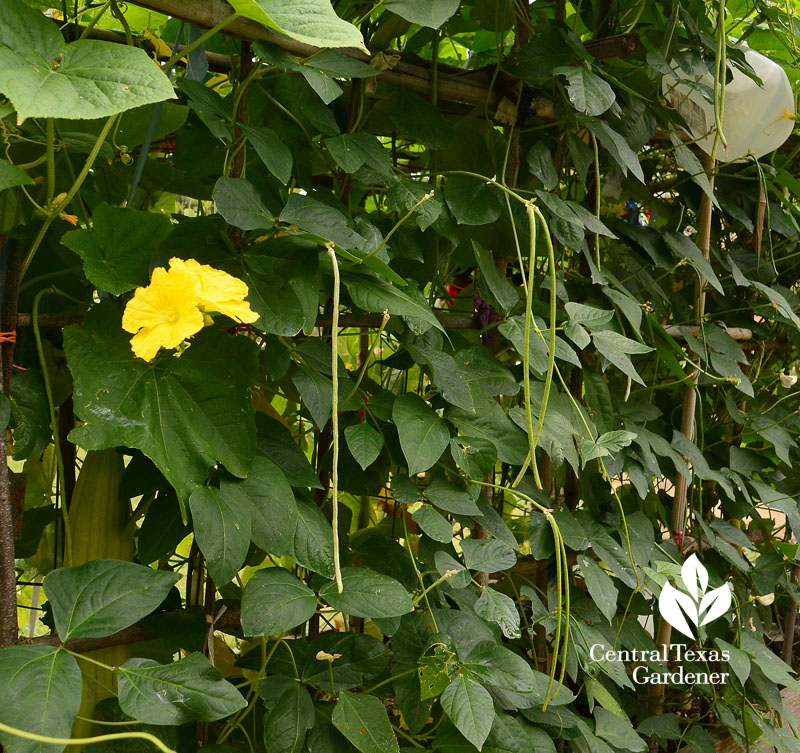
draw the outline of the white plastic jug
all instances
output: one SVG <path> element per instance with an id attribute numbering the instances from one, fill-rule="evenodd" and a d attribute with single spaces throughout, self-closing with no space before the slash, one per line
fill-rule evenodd
<path id="1" fill-rule="evenodd" d="M 779 65 L 752 49 L 743 46 L 745 59 L 763 83 L 763 87 L 736 68 L 725 89 L 725 106 L 723 116 L 723 132 L 727 142 L 727 148 L 720 142 L 716 156 L 719 161 L 738 161 L 749 154 L 760 157 L 778 148 L 790 135 L 794 126 L 795 100 L 788 77 Z M 662 92 L 668 101 L 677 109 L 688 125 L 692 136 L 704 152 L 711 154 L 715 135 L 713 105 L 698 91 L 677 80 L 692 80 L 712 90 L 714 85 L 713 76 L 707 73 L 700 76 L 688 76 L 674 62 L 672 66 L 676 75 L 665 75 L 662 80 Z"/>

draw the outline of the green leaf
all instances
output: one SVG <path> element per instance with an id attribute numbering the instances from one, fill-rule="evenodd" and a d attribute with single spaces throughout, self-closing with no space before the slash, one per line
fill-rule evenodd
<path id="1" fill-rule="evenodd" d="M 212 196 L 217 210 L 229 224 L 246 231 L 272 228 L 274 224 L 274 215 L 264 204 L 251 183 L 241 178 L 220 177 L 215 184 Z"/>
<path id="2" fill-rule="evenodd" d="M 307 323 L 304 308 L 291 283 L 287 284 L 280 284 L 273 278 L 253 273 L 250 269 L 245 269 L 242 278 L 247 284 L 249 289 L 248 299 L 261 318 L 253 324 L 266 333 L 289 337 L 296 335 Z"/>
<path id="3" fill-rule="evenodd" d="M 1 0 L 0 7 L 4 27 L 0 31 L 0 92 L 7 96 L 16 109 L 19 123 L 30 117 L 45 118 L 89 119 L 106 117 L 139 106 L 172 98 L 175 94 L 168 78 L 143 49 L 94 40 L 83 40 L 66 43 L 56 25 L 42 13 L 16 0 Z"/>
<path id="4" fill-rule="evenodd" d="M 743 685 L 749 677 L 751 672 L 751 660 L 747 653 L 727 642 L 719 638 L 715 638 L 714 640 L 719 649 L 728 652 L 729 656 L 728 663 L 732 671 Z"/>
<path id="5" fill-rule="evenodd" d="M 388 282 L 377 277 L 369 277 L 362 275 L 351 274 L 342 275 L 343 281 L 354 304 L 363 311 L 373 313 L 382 313 L 387 310 L 390 314 L 419 319 L 443 332 L 444 329 L 429 307 Z"/>
<path id="6" fill-rule="evenodd" d="M 252 145 L 263 164 L 281 183 L 286 184 L 291 178 L 293 162 L 293 157 L 290 149 L 271 128 L 264 126 L 256 127 L 240 124 L 239 127 Z"/>
<path id="7" fill-rule="evenodd" d="M 268 636 L 281 634 L 307 621 L 316 612 L 317 600 L 315 594 L 303 583 L 291 573 L 280 567 L 269 567 L 256 572 L 245 586 L 242 598 L 241 613 L 242 630 L 246 636 L 264 635 Z"/>
<path id="8" fill-rule="evenodd" d="M 270 753 L 294 753 L 301 750 L 307 731 L 314 726 L 315 718 L 314 705 L 307 689 L 297 681 L 290 681 L 287 687 L 275 704 L 264 717 L 264 748 Z"/>
<path id="9" fill-rule="evenodd" d="M 361 246 L 366 240 L 349 226 L 350 221 L 348 217 L 337 209 L 310 196 L 295 193 L 291 193 L 285 206 L 280 215 L 280 221 L 290 225 L 295 225 L 306 232 L 328 241 L 332 241 L 342 248 L 346 249 Z"/>
<path id="10" fill-rule="evenodd" d="M 0 191 L 17 186 L 28 185 L 32 185 L 34 181 L 31 177 L 8 161 L 4 159 L 0 159 Z"/>
<path id="11" fill-rule="evenodd" d="M 496 448 L 498 457 L 501 461 L 514 465 L 520 465 L 525 461 L 527 440 L 524 432 L 512 422 L 497 402 L 493 401 L 479 412 L 472 414 L 459 408 L 452 407 L 445 410 L 445 418 L 466 435 L 479 437 L 492 443 Z"/>
<path id="12" fill-rule="evenodd" d="M 610 456 L 625 447 L 630 445 L 637 435 L 631 432 L 622 430 L 613 431 L 604 433 L 595 440 L 582 440 L 580 450 L 584 464 L 595 458 Z"/>
<path id="13" fill-rule="evenodd" d="M 604 330 L 593 334 L 592 338 L 595 346 L 600 354 L 634 381 L 640 384 L 645 384 L 635 369 L 632 362 L 626 353 L 637 352 L 649 352 L 651 349 L 610 330 Z M 645 350 L 634 350 L 634 345 L 640 348 Z"/>
<path id="14" fill-rule="evenodd" d="M 442 707 L 447 715 L 464 737 L 480 750 L 490 731 L 495 716 L 493 700 L 487 690 L 463 673 L 459 673 L 442 693 L 440 699 Z"/>
<path id="15" fill-rule="evenodd" d="M 385 0 L 384 4 L 387 9 L 413 23 L 432 28 L 437 29 L 459 9 L 459 0 Z"/>
<path id="16" fill-rule="evenodd" d="M 437 462 L 450 440 L 450 434 L 446 425 L 436 413 L 424 400 L 412 393 L 406 393 L 395 400 L 392 411 L 392 419 L 397 428 L 402 449 L 408 465 L 408 472 L 410 476 L 429 469 Z"/>
<path id="17" fill-rule="evenodd" d="M 336 78 L 369 78 L 379 75 L 379 71 L 363 61 L 331 49 L 326 49 L 309 57 L 302 62 L 304 66 L 320 70 Z"/>
<path id="18" fill-rule="evenodd" d="M 496 713 L 490 733 L 483 747 L 483 753 L 555 753 L 556 749 L 552 739 L 545 730 L 527 723 L 520 717 L 516 717 L 506 714 Z"/>
<path id="19" fill-rule="evenodd" d="M 436 541 L 443 543 L 449 543 L 453 537 L 453 525 L 431 505 L 424 504 L 412 514 L 412 518 L 427 536 Z"/>
<path id="20" fill-rule="evenodd" d="M 611 624 L 617 611 L 618 590 L 612 579 L 604 569 L 591 558 L 581 554 L 577 560 L 584 578 L 588 592 L 596 606 Z"/>
<path id="21" fill-rule="evenodd" d="M 56 629 L 62 641 L 74 638 L 96 638 L 110 635 L 132 625 L 156 609 L 180 577 L 177 573 L 156 570 L 130 562 L 111 559 L 91 560 L 81 566 L 58 568 L 45 577 L 44 588 L 52 608 Z"/>
<path id="22" fill-rule="evenodd" d="M 540 180 L 546 190 L 551 191 L 558 185 L 558 177 L 551 153 L 544 141 L 539 141 L 529 150 L 527 158 L 527 165 L 532 174 Z"/>
<path id="23" fill-rule="evenodd" d="M 614 92 L 607 82 L 584 65 L 558 67 L 553 70 L 554 74 L 564 75 L 567 80 L 567 94 L 574 107 L 583 115 L 598 116 L 607 111 L 615 101 L 616 97 Z"/>
<path id="24" fill-rule="evenodd" d="M 379 698 L 370 695 L 354 694 L 347 691 L 341 691 L 332 715 L 333 725 L 362 753 L 399 753 L 399 748 L 386 711 Z"/>
<path id="25" fill-rule="evenodd" d="M 519 294 L 506 277 L 502 275 L 496 266 L 493 255 L 488 251 L 482 248 L 474 239 L 472 245 L 481 274 L 492 294 L 503 311 L 510 311 L 519 300 Z"/>
<path id="26" fill-rule="evenodd" d="M 797 687 L 797 680 L 792 676 L 793 670 L 758 639 L 743 632 L 741 636 L 740 649 L 751 656 L 751 663 L 756 665 L 772 682 L 794 689 Z"/>
<path id="27" fill-rule="evenodd" d="M 697 245 L 688 237 L 682 233 L 670 231 L 663 234 L 664 240 L 677 257 L 684 259 L 720 293 L 724 295 L 722 286 L 709 260 L 705 258 Z"/>
<path id="28" fill-rule="evenodd" d="M 94 211 L 92 218 L 92 230 L 77 230 L 64 233 L 61 242 L 81 257 L 87 278 L 97 287 L 114 295 L 119 295 L 138 286 L 143 286 L 148 283 L 154 260 L 159 262 L 158 249 L 172 232 L 171 222 L 165 215 L 117 207 L 102 203 Z"/>
<path id="29" fill-rule="evenodd" d="M 53 737 L 68 738 L 81 704 L 82 682 L 80 669 L 74 657 L 59 647 L 41 645 L 16 645 L 0 648 L 0 677 L 4 678 L 0 686 L 0 722 L 28 732 Z M 0 732 L 0 742 L 9 753 L 59 753 L 64 750 L 64 745 L 50 745 L 18 737 L 5 732 Z"/>
<path id="30" fill-rule="evenodd" d="M 599 326 L 610 322 L 614 316 L 614 312 L 610 310 L 599 309 L 594 307 L 572 302 L 565 303 L 565 309 L 571 321 L 584 325 L 590 328 Z"/>
<path id="31" fill-rule="evenodd" d="M 238 482 L 223 480 L 219 488 L 223 494 L 228 493 L 228 486 L 237 486 L 250 502 L 251 530 L 250 534 L 253 542 L 264 551 L 280 556 L 291 555 L 293 548 L 293 536 L 298 523 L 297 508 L 293 491 L 280 467 L 269 458 L 260 456 L 255 458 L 251 472 L 245 480 Z"/>
<path id="32" fill-rule="evenodd" d="M 499 218 L 502 208 L 495 189 L 492 185 L 470 176 L 454 175 L 447 178 L 444 190 L 446 203 L 458 223 L 471 226 L 488 224 L 493 222 Z"/>
<path id="33" fill-rule="evenodd" d="M 207 328 L 195 336 L 190 347 L 177 359 L 169 352 L 148 363 L 135 357 L 130 349 L 129 335 L 121 329 L 119 309 L 112 302 L 104 302 L 88 311 L 82 326 L 74 325 L 63 330 L 68 364 L 75 381 L 75 413 L 85 423 L 71 432 L 71 440 L 85 449 L 101 449 L 123 445 L 139 449 L 152 460 L 185 501 L 195 487 L 205 483 L 209 468 L 219 462 L 234 475 L 244 478 L 250 470 L 255 446 L 254 412 L 250 388 L 256 377 L 256 347 L 248 338 L 231 336 L 215 327 Z"/>
<path id="34" fill-rule="evenodd" d="M 621 718 L 605 708 L 597 707 L 594 712 L 594 716 L 596 724 L 595 731 L 596 735 L 607 741 L 616 749 L 622 749 L 636 752 L 641 751 L 646 751 L 648 747 L 644 740 L 636 733 L 630 721 L 626 718 Z"/>
<path id="35" fill-rule="evenodd" d="M 320 589 L 319 594 L 333 609 L 356 617 L 375 618 L 396 617 L 412 611 L 413 607 L 410 596 L 404 587 L 393 578 L 364 568 L 347 567 L 342 570 L 343 593 L 338 593 L 335 581 L 328 582 Z"/>
<path id="36" fill-rule="evenodd" d="M 329 104 L 341 95 L 343 92 L 342 88 L 331 78 L 324 72 L 303 66 L 300 69 L 300 73 L 320 98 L 325 105 Z"/>
<path id="37" fill-rule="evenodd" d="M 251 521 L 251 504 L 244 492 L 237 485 L 229 484 L 223 488 L 205 487 L 197 488 L 190 496 L 189 501 L 196 540 L 199 547 L 206 559 L 209 571 L 216 584 L 221 585 L 232 580 L 244 563 L 250 543 Z"/>
<path id="38" fill-rule="evenodd" d="M 375 461 L 380 453 L 384 443 L 383 437 L 378 431 L 365 421 L 348 427 L 344 431 L 345 439 L 349 450 L 362 469 L 365 469 Z"/>
<path id="39" fill-rule="evenodd" d="M 609 126 L 603 121 L 586 122 L 586 126 L 603 145 L 624 172 L 628 170 L 644 184 L 644 175 L 638 157 L 628 144 L 624 137 Z"/>
<path id="40" fill-rule="evenodd" d="M 367 52 L 362 36 L 357 28 L 337 16 L 328 0 L 248 0 L 234 0 L 231 4 L 239 13 L 301 42 L 319 47 L 353 47 Z"/>
<path id="41" fill-rule="evenodd" d="M 425 230 L 438 219 L 444 208 L 440 193 L 435 192 L 433 196 L 423 201 L 422 200 L 430 190 L 429 185 L 399 177 L 392 182 L 386 195 L 386 208 L 391 211 L 402 212 L 414 210 L 417 219 L 417 223 L 421 230 Z"/>
<path id="42" fill-rule="evenodd" d="M 481 595 L 475 603 L 474 608 L 475 612 L 486 620 L 498 624 L 506 638 L 512 639 L 521 637 L 520 626 L 520 616 L 514 599 L 487 586 L 481 590 Z"/>
<path id="43" fill-rule="evenodd" d="M 532 693 L 538 689 L 537 677 L 528 661 L 518 654 L 494 641 L 481 641 L 472 649 L 464 663 L 464 668 L 480 679 L 503 690 L 520 693 Z"/>
<path id="44" fill-rule="evenodd" d="M 35 369 L 30 369 L 14 374 L 11 389 L 11 408 L 10 425 L 13 430 L 13 459 L 22 460 L 41 452 L 51 441 L 51 434 L 48 403 L 41 372 Z"/>
<path id="45" fill-rule="evenodd" d="M 346 134 L 325 139 L 324 144 L 339 166 L 347 173 L 353 173 L 365 165 L 381 175 L 387 176 L 391 174 L 391 155 L 374 135 L 367 133 L 356 133 L 354 134 Z"/>
<path id="46" fill-rule="evenodd" d="M 165 725 L 179 725 L 193 720 L 214 721 L 233 714 L 246 706 L 245 699 L 202 654 L 195 652 L 171 664 L 163 665 L 149 659 L 139 658 L 132 659 L 117 667 L 119 704 L 126 714 L 146 724 Z"/>
<path id="47" fill-rule="evenodd" d="M 256 417 L 256 424 L 258 428 L 258 442 L 259 450 L 265 453 L 280 469 L 291 486 L 298 487 L 309 487 L 321 489 L 321 484 L 303 451 L 294 440 L 290 431 L 283 423 L 262 413 L 258 413 Z"/>
<path id="48" fill-rule="evenodd" d="M 312 502 L 302 499 L 296 501 L 298 517 L 292 544 L 292 557 L 299 564 L 327 577 L 332 577 L 334 572 L 333 555 L 333 532 L 331 526 L 317 505 Z"/>
<path id="49" fill-rule="evenodd" d="M 471 538 L 461 541 L 462 550 L 467 567 L 472 570 L 489 573 L 505 570 L 513 566 L 516 562 L 516 556 L 513 549 L 507 544 L 495 539 L 477 539 Z"/>
<path id="50" fill-rule="evenodd" d="M 459 515 L 473 515 L 480 516 L 480 510 L 467 492 L 451 483 L 436 478 L 424 491 L 424 496 L 437 507 L 447 512 Z"/>

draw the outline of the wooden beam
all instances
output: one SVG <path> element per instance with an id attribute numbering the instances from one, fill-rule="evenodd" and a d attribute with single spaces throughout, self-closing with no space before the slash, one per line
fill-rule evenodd
<path id="1" fill-rule="evenodd" d="M 492 116 L 504 122 L 514 118 L 514 92 L 519 83 L 514 77 L 501 74 L 493 83 L 490 71 L 467 71 L 441 63 L 438 67 L 438 100 L 457 102 L 488 109 Z M 210 29 L 231 15 L 232 8 L 221 0 L 131 0 L 132 4 L 184 20 L 195 26 Z M 407 89 L 426 96 L 431 92 L 431 62 L 414 55 L 389 50 L 384 52 L 384 60 L 394 61 L 389 69 L 382 71 L 377 78 L 384 83 Z M 304 58 L 319 52 L 319 48 L 283 36 L 250 19 L 238 18 L 221 32 L 250 42 L 262 40 L 275 44 L 295 56 Z M 639 49 L 639 37 L 635 34 L 624 34 L 585 44 L 586 48 L 599 59 L 632 54 Z M 547 120 L 556 119 L 555 106 L 550 98 L 538 96 L 533 98 L 530 107 L 531 116 Z M 355 49 L 339 49 L 344 55 L 369 63 L 373 57 Z"/>

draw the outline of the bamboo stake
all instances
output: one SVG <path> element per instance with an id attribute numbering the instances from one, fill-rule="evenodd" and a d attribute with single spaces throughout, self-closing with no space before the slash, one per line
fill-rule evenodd
<path id="1" fill-rule="evenodd" d="M 704 165 L 711 189 L 708 193 L 703 193 L 700 206 L 698 236 L 698 245 L 705 259 L 709 259 L 711 223 L 713 210 L 712 200 L 714 185 L 714 159 L 707 155 Z M 688 367 L 689 379 L 684 391 L 681 422 L 681 431 L 689 440 L 693 440 L 696 407 L 698 370 L 694 364 Z M 688 478 L 680 472 L 676 479 L 670 529 L 671 535 L 677 538 L 676 534 L 684 535 L 688 488 Z M 699 274 L 695 289 L 694 318 L 698 323 L 703 319 L 705 311 L 705 293 L 706 279 Z M 668 648 L 671 640 L 672 627 L 665 619 L 660 618 L 656 641 L 658 646 Z M 662 713 L 665 694 L 665 685 L 657 685 L 652 688 L 651 700 L 653 713 Z"/>

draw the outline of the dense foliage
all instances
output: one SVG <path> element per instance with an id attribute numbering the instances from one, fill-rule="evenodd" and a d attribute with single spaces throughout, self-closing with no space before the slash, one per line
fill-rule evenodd
<path id="1" fill-rule="evenodd" d="M 733 735 L 744 747 L 761 738 L 781 751 L 800 750 L 792 729 L 783 729 L 798 600 L 798 474 L 798 181 L 796 136 L 763 158 L 709 164 L 660 87 L 663 74 L 717 72 L 715 86 L 698 88 L 718 108 L 732 71 L 749 72 L 742 44 L 764 52 L 798 81 L 796 3 L 681 0 L 383 0 L 230 0 L 234 10 L 211 0 L 70 3 L 54 10 L 34 0 L 0 0 L 0 284 L 3 440 L 0 461 L 0 741 L 10 753 L 64 750 L 65 737 L 107 736 L 86 750 L 331 753 L 574 751 L 714 750 L 714 735 Z M 732 607 L 688 638 L 658 619 L 657 596 L 693 552 L 701 562 L 700 591 L 731 587 Z M 694 673 L 697 683 L 635 684 L 632 669 L 640 674 Z M 724 685 L 708 681 L 711 672 L 728 672 Z M 665 663 L 655 652 L 678 643 Z"/>

